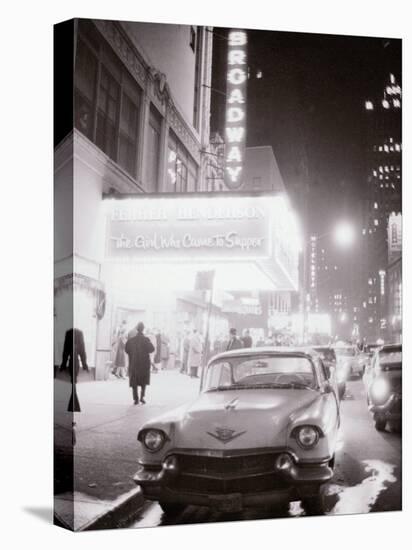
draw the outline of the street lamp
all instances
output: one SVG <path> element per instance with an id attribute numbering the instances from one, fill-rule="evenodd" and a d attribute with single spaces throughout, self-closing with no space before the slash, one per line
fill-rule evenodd
<path id="1" fill-rule="evenodd" d="M 344 247 L 350 246 L 354 241 L 355 237 L 355 231 L 353 225 L 346 221 L 342 221 L 335 227 L 334 234 L 334 238 L 336 243 L 341 246 Z"/>

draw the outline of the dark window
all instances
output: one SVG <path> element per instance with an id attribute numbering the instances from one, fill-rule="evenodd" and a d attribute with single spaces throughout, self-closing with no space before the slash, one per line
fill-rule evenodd
<path id="1" fill-rule="evenodd" d="M 198 131 L 200 124 L 200 108 L 201 88 L 202 84 L 201 77 L 201 70 L 202 62 L 201 58 L 202 54 L 201 48 L 202 38 L 200 33 L 197 37 L 195 48 L 195 56 L 196 54 L 195 63 L 194 88 L 193 116 L 193 125 Z M 199 33 L 201 32 L 199 28 Z"/>
<path id="2" fill-rule="evenodd" d="M 93 137 L 93 126 L 94 106 L 96 95 L 97 67 L 98 63 L 97 59 L 90 48 L 81 40 L 79 40 L 76 59 L 75 100 L 75 126 L 91 140 Z"/>
<path id="3" fill-rule="evenodd" d="M 195 27 L 191 26 L 190 29 L 190 46 L 193 52 L 195 52 L 196 44 L 196 31 Z"/>
<path id="4" fill-rule="evenodd" d="M 118 161 L 120 165 L 132 174 L 136 174 L 137 144 L 138 127 L 139 113 L 139 99 L 141 98 L 135 96 L 135 102 L 125 91 L 122 96 L 119 135 L 119 154 Z"/>
<path id="5" fill-rule="evenodd" d="M 118 116 L 118 112 L 120 92 L 120 86 L 103 65 L 101 72 L 97 116 L 96 139 L 96 145 L 111 158 L 116 160 L 116 125 Z"/>
<path id="6" fill-rule="evenodd" d="M 98 146 L 103 152 L 127 171 L 131 176 L 136 177 L 141 89 L 93 26 L 88 22 L 81 21 L 77 46 L 75 73 L 75 127 Z"/>
<path id="7" fill-rule="evenodd" d="M 167 169 L 167 190 L 174 192 L 184 192 L 195 191 L 197 186 L 197 166 L 190 156 L 187 151 L 178 140 L 174 134 L 170 131 L 168 146 Z"/>
<path id="8" fill-rule="evenodd" d="M 161 123 L 161 116 L 152 106 L 150 110 L 149 125 L 147 136 L 147 142 L 145 178 L 145 182 L 148 187 L 153 190 L 157 190 L 158 186 L 158 173 L 159 159 L 160 145 Z"/>

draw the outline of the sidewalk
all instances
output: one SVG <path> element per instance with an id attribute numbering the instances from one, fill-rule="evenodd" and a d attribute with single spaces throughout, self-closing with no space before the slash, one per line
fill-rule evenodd
<path id="1" fill-rule="evenodd" d="M 56 457 L 55 504 L 55 514 L 58 521 L 79 530 L 120 525 L 127 515 L 133 513 L 144 504 L 140 488 L 134 484 L 133 477 L 136 471 L 139 448 L 136 438 L 140 426 L 149 419 L 195 398 L 199 390 L 199 380 L 190 378 L 174 370 L 160 372 L 151 376 L 151 385 L 147 388 L 146 405 L 133 405 L 132 393 L 127 380 L 111 379 L 107 381 L 89 382 L 78 384 L 77 391 L 81 407 L 81 413 L 75 413 L 76 431 L 76 444 L 72 453 L 71 446 L 71 433 L 69 427 L 71 414 L 55 419 L 55 453 Z M 74 497 L 68 482 L 72 469 L 74 480 Z"/>

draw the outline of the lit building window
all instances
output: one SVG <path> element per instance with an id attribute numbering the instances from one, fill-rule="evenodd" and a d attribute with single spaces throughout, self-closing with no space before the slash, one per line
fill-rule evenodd
<path id="1" fill-rule="evenodd" d="M 374 204 L 374 209 L 378 209 L 378 204 L 376 201 Z"/>
<path id="2" fill-rule="evenodd" d="M 376 177 L 377 177 L 377 171 L 375 170 L 373 170 L 373 176 Z"/>
<path id="3" fill-rule="evenodd" d="M 389 167 L 387 166 L 385 166 L 384 170 L 386 171 L 384 172 L 389 172 Z"/>
<path id="4" fill-rule="evenodd" d="M 400 100 L 398 99 L 394 99 L 393 102 L 394 107 L 399 108 L 400 108 Z"/>
<path id="5" fill-rule="evenodd" d="M 401 148 L 400 144 L 395 144 L 395 149 L 396 151 L 400 151 L 401 149 Z"/>
<path id="6" fill-rule="evenodd" d="M 364 301 L 363 304 L 363 308 L 366 309 L 367 305 L 366 301 Z"/>
<path id="7" fill-rule="evenodd" d="M 373 284 L 372 278 L 369 278 L 368 280 L 368 284 L 371 285 Z"/>
<path id="8" fill-rule="evenodd" d="M 366 229 L 364 229 L 366 228 L 362 229 L 362 234 L 365 235 L 366 235 Z"/>
<path id="9" fill-rule="evenodd" d="M 372 324 L 373 322 L 373 317 L 369 317 L 369 323 Z"/>
<path id="10" fill-rule="evenodd" d="M 390 107 L 389 102 L 385 99 L 383 100 L 382 101 L 382 106 L 386 109 L 388 109 Z"/>
<path id="11" fill-rule="evenodd" d="M 393 84 L 395 84 L 395 78 L 393 74 L 391 72 L 390 75 L 390 82 Z"/>
<path id="12" fill-rule="evenodd" d="M 385 144 L 384 146 L 384 150 L 385 152 L 389 152 L 389 148 L 388 145 Z"/>
<path id="13" fill-rule="evenodd" d="M 379 150 L 380 152 L 383 151 L 383 147 L 381 146 L 379 146 Z"/>
<path id="14" fill-rule="evenodd" d="M 374 107 L 372 102 L 371 101 L 367 101 L 366 100 L 365 105 L 366 110 L 373 110 Z"/>
<path id="15" fill-rule="evenodd" d="M 393 143 L 393 139 L 391 136 L 389 139 L 390 144 L 391 143 Z"/>
<path id="16" fill-rule="evenodd" d="M 379 225 L 379 223 L 378 219 L 374 219 L 374 225 L 377 226 Z"/>
<path id="17" fill-rule="evenodd" d="M 383 166 L 379 166 L 379 172 L 383 173 L 384 169 L 383 170 Z"/>

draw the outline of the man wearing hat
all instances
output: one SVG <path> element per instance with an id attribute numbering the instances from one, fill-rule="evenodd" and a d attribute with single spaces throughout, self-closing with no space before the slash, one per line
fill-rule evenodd
<path id="1" fill-rule="evenodd" d="M 229 341 L 226 350 L 239 349 L 243 347 L 242 342 L 237 336 L 237 332 L 235 328 L 231 328 L 230 331 Z"/>
<path id="2" fill-rule="evenodd" d="M 129 384 L 133 392 L 133 398 L 135 405 L 139 404 L 138 386 L 141 386 L 140 402 L 145 405 L 145 392 L 146 386 L 150 384 L 150 374 L 151 362 L 150 355 L 155 349 L 149 338 L 143 334 L 144 328 L 144 324 L 140 322 L 136 326 L 137 331 L 136 335 L 128 339 L 125 350 L 129 357 Z"/>

